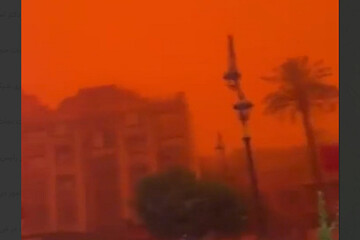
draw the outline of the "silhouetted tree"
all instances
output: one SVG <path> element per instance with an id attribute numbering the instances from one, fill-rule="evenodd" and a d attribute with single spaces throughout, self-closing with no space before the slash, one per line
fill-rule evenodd
<path id="1" fill-rule="evenodd" d="M 228 188 L 224 185 L 197 180 L 192 173 L 185 170 L 175 169 L 170 171 L 147 177 L 141 181 L 137 189 L 137 208 L 140 216 L 150 232 L 157 237 L 165 239 L 196 238 L 200 238 L 217 235 L 236 235 L 240 233 L 244 215 L 243 209 L 238 197 Z"/>
<path id="2" fill-rule="evenodd" d="M 278 83 L 279 89 L 275 92 L 268 94 L 264 99 L 266 106 L 265 113 L 273 114 L 283 112 L 287 112 L 294 118 L 298 113 L 301 117 L 305 132 L 309 154 L 309 158 L 311 162 L 312 172 L 316 182 L 321 185 L 321 175 L 318 163 L 317 150 L 314 131 L 311 120 L 311 111 L 316 108 L 322 110 L 333 110 L 338 98 L 338 89 L 334 86 L 328 84 L 323 81 L 331 75 L 331 69 L 322 65 L 322 60 L 313 64 L 310 63 L 308 57 L 304 57 L 290 58 L 277 68 L 274 75 L 270 77 L 265 77 L 262 79 Z"/>

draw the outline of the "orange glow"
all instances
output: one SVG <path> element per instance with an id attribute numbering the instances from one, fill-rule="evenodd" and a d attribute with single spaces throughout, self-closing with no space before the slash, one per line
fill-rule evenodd
<path id="1" fill-rule="evenodd" d="M 184 0 L 180 1 L 158 0 L 125 1 L 107 0 L 100 1 L 84 0 L 68 1 L 22 0 L 22 87 L 25 92 L 37 95 L 45 103 L 54 107 L 65 97 L 76 93 L 77 88 L 114 83 L 125 88 L 133 89 L 146 96 L 168 95 L 178 91 L 186 91 L 193 117 L 193 125 L 197 150 L 201 154 L 213 153 L 216 139 L 216 132 L 220 131 L 228 148 L 235 148 L 241 146 L 241 129 L 232 107 L 236 97 L 225 86 L 222 76 L 226 68 L 227 34 L 234 34 L 239 67 L 243 74 L 243 86 L 249 98 L 255 105 L 251 120 L 254 147 L 284 147 L 304 144 L 304 137 L 301 124 L 282 122 L 272 116 L 263 116 L 261 99 L 274 87 L 260 79 L 288 57 L 303 55 L 307 55 L 313 60 L 324 59 L 325 64 L 333 68 L 334 76 L 328 80 L 338 86 L 338 0 Z M 319 117 L 317 124 L 337 138 L 338 118 L 336 114 Z"/>

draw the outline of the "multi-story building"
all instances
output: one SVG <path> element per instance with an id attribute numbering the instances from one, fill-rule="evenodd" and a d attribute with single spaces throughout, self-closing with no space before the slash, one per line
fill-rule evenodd
<path id="1" fill-rule="evenodd" d="M 148 174 L 175 166 L 193 168 L 192 145 L 188 109 L 184 94 L 179 94 L 170 99 L 160 100 L 146 99 L 132 92 L 120 89 L 114 86 L 99 87 L 82 89 L 74 96 L 65 99 L 56 110 L 51 111 L 40 105 L 33 97 L 23 96 L 22 134 L 22 157 L 23 169 L 22 178 L 23 182 L 24 232 L 69 231 L 91 231 L 116 225 L 123 221 L 136 221 L 134 209 L 134 190 L 139 180 Z"/>
<path id="2" fill-rule="evenodd" d="M 24 220 L 30 216 L 32 225 L 31 229 L 35 232 L 42 231 L 46 231 L 51 227 L 50 218 L 51 203 L 50 198 L 50 165 L 46 158 L 48 152 L 46 138 L 46 130 L 51 117 L 51 111 L 39 103 L 35 97 L 24 95 L 22 95 L 22 163 L 22 213 Z M 27 228 L 26 227 L 28 221 L 23 221 L 22 232 L 26 232 Z"/>

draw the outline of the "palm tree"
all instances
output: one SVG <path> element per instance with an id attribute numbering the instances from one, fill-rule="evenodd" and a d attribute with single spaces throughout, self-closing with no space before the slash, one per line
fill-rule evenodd
<path id="1" fill-rule="evenodd" d="M 289 113 L 293 117 L 300 116 L 303 124 L 306 137 L 310 163 L 315 183 L 320 187 L 322 182 L 321 174 L 318 161 L 317 149 L 315 135 L 311 119 L 311 114 L 313 109 L 328 110 L 333 110 L 338 98 L 339 93 L 337 88 L 324 82 L 327 77 L 331 76 L 331 68 L 323 66 L 322 61 L 311 64 L 307 56 L 301 57 L 291 58 L 286 61 L 275 70 L 275 74 L 269 77 L 265 77 L 262 79 L 277 83 L 279 86 L 278 90 L 269 94 L 264 98 L 265 108 L 265 113 L 271 114 L 280 113 Z"/>

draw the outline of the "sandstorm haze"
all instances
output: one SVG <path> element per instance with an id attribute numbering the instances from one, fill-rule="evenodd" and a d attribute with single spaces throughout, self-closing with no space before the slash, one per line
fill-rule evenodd
<path id="1" fill-rule="evenodd" d="M 338 1 L 332 0 L 246 0 L 122 1 L 108 0 L 98 1 L 86 0 L 66 1 L 24 0 L 22 6 L 22 193 L 23 235 L 40 234 L 51 231 L 56 235 L 63 231 L 79 231 L 85 234 L 99 234 L 97 239 L 110 240 L 196 239 L 221 240 L 227 239 L 290 240 L 314 239 L 319 227 L 325 225 L 318 220 L 323 211 L 317 207 L 326 202 L 331 221 L 337 222 L 339 192 L 338 125 Z M 273 83 L 262 78 L 273 75 L 275 67 L 279 68 Z M 337 229 L 324 229 L 325 234 L 337 234 Z M 241 118 L 240 122 L 233 107 L 235 103 Z M 239 86 L 236 66 L 242 75 Z M 299 117 L 295 122 L 290 118 L 294 112 Z M 230 91 L 226 85 L 223 76 L 234 91 Z M 255 106 L 244 98 L 242 92 Z M 247 112 L 252 109 L 249 120 Z"/>
<path id="2" fill-rule="evenodd" d="M 226 69 L 226 36 L 230 33 L 234 35 L 239 68 L 243 74 L 242 86 L 250 99 L 254 102 L 255 106 L 251 119 L 251 129 L 255 148 L 280 148 L 305 144 L 301 124 L 293 124 L 263 114 L 262 98 L 276 87 L 261 80 L 261 76 L 267 75 L 288 57 L 307 55 L 314 61 L 323 59 L 325 64 L 333 69 L 333 76 L 328 79 L 330 83 L 338 86 L 338 1 L 332 0 L 291 0 L 276 0 L 272 1 L 254 0 L 201 1 L 197 0 L 171 1 L 160 0 L 148 1 L 116 1 L 112 0 L 96 1 L 65 1 L 23 0 L 22 5 L 22 87 L 25 92 L 38 96 L 43 103 L 54 107 L 65 98 L 76 94 L 79 88 L 110 84 L 114 84 L 138 92 L 144 96 L 167 96 L 180 91 L 185 91 L 192 115 L 196 147 L 198 154 L 211 154 L 216 140 L 216 132 L 220 131 L 228 148 L 238 148 L 241 144 L 241 127 L 231 107 L 236 97 L 225 87 L 221 76 Z M 327 140 L 336 140 L 338 130 L 338 114 L 334 113 L 316 116 L 316 124 Z"/>

